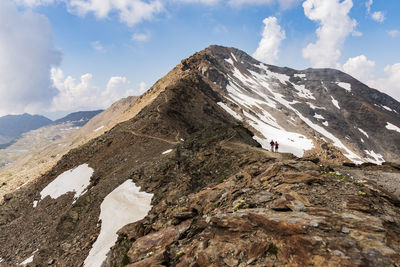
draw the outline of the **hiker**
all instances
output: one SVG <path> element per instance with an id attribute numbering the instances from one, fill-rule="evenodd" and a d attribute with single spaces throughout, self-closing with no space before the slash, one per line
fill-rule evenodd
<path id="1" fill-rule="evenodd" d="M 275 144 L 273 140 L 271 140 L 270 144 L 271 148 L 271 152 L 274 152 L 274 144 Z"/>
<path id="2" fill-rule="evenodd" d="M 278 152 L 279 145 L 277 141 L 275 143 L 275 152 Z"/>

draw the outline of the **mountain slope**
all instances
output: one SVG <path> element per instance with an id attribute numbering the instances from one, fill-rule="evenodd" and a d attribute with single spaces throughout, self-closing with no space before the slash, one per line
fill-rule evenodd
<path id="1" fill-rule="evenodd" d="M 338 157 L 338 164 L 344 160 L 341 154 L 334 150 L 339 150 L 349 159 L 358 163 L 368 161 L 376 163 L 399 160 L 400 146 L 400 103 L 388 96 L 366 86 L 345 73 L 331 69 L 309 69 L 302 71 L 266 65 L 255 60 L 240 50 L 214 46 L 198 53 L 183 62 L 185 68 L 198 72 L 217 92 L 224 96 L 223 102 L 228 104 L 225 109 L 242 119 L 256 132 L 258 139 L 265 148 L 269 148 L 269 139 L 279 139 L 282 151 L 292 152 L 299 156 L 305 151 L 312 149 L 305 155 L 315 156 L 333 162 Z M 325 148 L 330 147 L 331 152 Z"/>
<path id="2" fill-rule="evenodd" d="M 10 142 L 18 137 L 22 134 L 31 130 L 34 130 L 49 124 L 53 121 L 43 116 L 37 115 L 31 115 L 26 113 L 21 115 L 9 115 L 0 117 L 0 142 L 3 144 Z"/>
<path id="3" fill-rule="evenodd" d="M 143 220 L 133 221 L 118 231 L 118 238 L 108 255 L 97 255 L 105 266 L 241 266 L 249 265 L 262 266 L 328 266 L 332 265 L 351 266 L 388 266 L 400 263 L 400 198 L 391 188 L 378 186 L 373 179 L 390 177 L 397 180 L 400 175 L 400 166 L 388 163 L 382 166 L 334 167 L 314 163 L 315 159 L 299 158 L 287 153 L 272 153 L 261 148 L 257 138 L 247 127 L 254 129 L 250 124 L 236 119 L 248 113 L 256 120 L 258 112 L 243 108 L 243 114 L 239 109 L 239 104 L 227 103 L 227 91 L 218 85 L 230 84 L 222 78 L 230 74 L 219 72 L 217 67 L 226 60 L 212 56 L 216 49 L 233 50 L 219 47 L 211 47 L 182 62 L 124 111 L 132 118 L 116 125 L 99 136 L 65 154 L 57 164 L 35 182 L 5 196 L 0 208 L 0 257 L 4 266 L 12 266 L 32 258 L 32 265 L 75 266 L 83 265 L 109 221 L 100 221 L 106 199 L 121 186 L 131 181 L 148 193 L 152 193 L 151 210 Z M 82 185 L 73 192 L 62 192 L 54 198 L 44 193 L 55 186 L 55 181 L 67 175 L 72 181 L 76 179 Z M 70 176 L 80 168 L 91 168 L 90 177 Z M 300 124 L 305 139 L 310 137 L 306 124 Z M 120 213 L 114 212 L 111 221 L 119 221 Z M 117 212 L 121 205 L 116 204 L 110 207 Z"/>

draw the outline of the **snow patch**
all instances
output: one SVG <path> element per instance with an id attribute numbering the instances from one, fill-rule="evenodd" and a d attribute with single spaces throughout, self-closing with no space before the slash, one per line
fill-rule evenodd
<path id="1" fill-rule="evenodd" d="M 316 113 L 315 112 L 314 118 L 319 119 L 325 120 L 325 118 L 323 116 Z"/>
<path id="2" fill-rule="evenodd" d="M 237 61 L 237 60 L 234 54 L 231 52 L 231 55 L 234 60 Z"/>
<path id="3" fill-rule="evenodd" d="M 230 108 L 229 108 L 225 103 L 221 102 L 216 103 L 223 108 L 227 113 L 231 115 L 238 120 L 242 121 L 242 117 Z"/>
<path id="4" fill-rule="evenodd" d="M 234 63 L 232 59 L 230 58 L 226 59 L 225 60 L 225 61 L 234 66 Z"/>
<path id="5" fill-rule="evenodd" d="M 127 180 L 105 197 L 100 207 L 101 210 L 99 220 L 101 220 L 101 229 L 98 237 L 84 262 L 84 266 L 89 267 L 96 267 L 101 266 L 106 257 L 106 255 L 118 238 L 117 231 L 124 226 L 142 219 L 147 215 L 151 208 L 151 200 L 154 195 L 144 192 L 139 192 L 140 188 L 135 185 L 131 180 Z"/>
<path id="6" fill-rule="evenodd" d="M 315 100 L 316 100 L 311 91 L 307 89 L 306 89 L 304 85 L 298 85 L 291 83 L 298 92 L 296 92 L 299 97 Z"/>
<path id="7" fill-rule="evenodd" d="M 331 98 L 333 100 L 331 100 L 334 106 L 338 108 L 339 110 L 340 108 L 339 104 L 337 100 L 336 101 L 332 95 Z"/>
<path id="8" fill-rule="evenodd" d="M 302 78 L 306 78 L 306 74 L 294 74 L 294 77 Z"/>
<path id="9" fill-rule="evenodd" d="M 336 83 L 336 84 L 341 87 L 347 91 L 351 92 L 351 84 L 342 82 L 340 82 Z"/>
<path id="10" fill-rule="evenodd" d="M 168 154 L 169 153 L 173 151 L 173 149 L 168 149 L 170 150 L 167 150 L 163 152 L 162 151 L 162 155 Z"/>
<path id="11" fill-rule="evenodd" d="M 387 110 L 392 112 L 396 112 L 396 113 L 398 112 L 386 106 L 382 105 L 382 109 L 383 108 Z"/>
<path id="12" fill-rule="evenodd" d="M 324 121 L 322 124 L 327 127 L 329 126 L 329 125 L 328 121 Z"/>
<path id="13" fill-rule="evenodd" d="M 391 124 L 392 123 L 387 122 L 386 128 L 390 130 L 396 131 L 400 133 L 400 128 L 395 125 Z"/>
<path id="14" fill-rule="evenodd" d="M 34 201 L 33 204 L 33 208 L 36 208 L 37 207 L 38 201 Z"/>
<path id="15" fill-rule="evenodd" d="M 256 141 L 260 143 L 264 149 L 270 149 L 269 139 L 272 139 L 280 144 L 280 152 L 288 152 L 293 154 L 299 157 L 303 157 L 304 151 L 312 149 L 314 146 L 313 141 L 300 134 L 286 131 L 277 124 L 276 122 L 272 125 L 244 111 L 244 115 L 249 119 L 248 122 L 251 126 L 261 133 L 265 138 L 261 138 L 256 136 L 253 137 Z"/>
<path id="16" fill-rule="evenodd" d="M 366 142 L 362 139 L 364 138 L 362 138 L 360 139 L 362 143 L 364 143 Z"/>
<path id="17" fill-rule="evenodd" d="M 384 161 L 385 163 L 385 161 L 382 155 L 380 154 L 378 154 L 371 150 L 372 151 L 364 150 L 365 153 L 369 156 L 368 161 L 372 162 L 379 165 L 383 163 Z"/>
<path id="18" fill-rule="evenodd" d="M 66 171 L 60 175 L 45 187 L 40 193 L 42 201 L 47 195 L 54 199 L 58 198 L 60 196 L 69 192 L 75 192 L 74 198 L 76 199 L 81 196 L 82 193 L 90 183 L 90 179 L 94 171 L 93 169 L 88 166 L 88 164 L 83 164 L 73 169 Z"/>
<path id="19" fill-rule="evenodd" d="M 360 128 L 357 129 L 362 133 L 368 138 L 369 138 L 369 136 L 365 131 Z"/>
<path id="20" fill-rule="evenodd" d="M 266 75 L 276 79 L 280 81 L 281 84 L 286 85 L 286 82 L 289 82 L 290 78 L 290 76 L 284 74 L 278 73 L 273 72 L 269 70 L 268 66 L 264 65 L 266 64 L 260 63 L 262 64 L 256 65 L 256 66 L 264 71 Z"/>
<path id="21" fill-rule="evenodd" d="M 326 110 L 325 109 L 324 107 L 318 107 L 312 104 L 313 103 L 306 102 L 306 105 L 307 103 L 310 107 L 310 108 L 315 110 L 316 109 Z"/>
<path id="22" fill-rule="evenodd" d="M 97 132 L 104 128 L 104 124 L 103 126 L 101 126 L 95 129 L 94 132 Z"/>
<path id="23" fill-rule="evenodd" d="M 35 255 L 31 255 L 31 256 L 19 264 L 20 265 L 26 265 L 32 262 L 33 262 L 34 256 Z"/>

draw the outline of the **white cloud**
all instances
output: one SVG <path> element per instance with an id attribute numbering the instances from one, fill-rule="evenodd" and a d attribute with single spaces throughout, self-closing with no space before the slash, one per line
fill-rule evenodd
<path id="1" fill-rule="evenodd" d="M 145 92 L 146 90 L 147 92 L 148 87 L 146 83 L 145 82 L 141 82 L 139 85 L 139 93 L 141 94 Z"/>
<path id="2" fill-rule="evenodd" d="M 352 36 L 359 37 L 363 36 L 363 33 L 359 31 L 354 30 L 352 33 Z"/>
<path id="3" fill-rule="evenodd" d="M 209 5 L 213 5 L 218 3 L 221 1 L 219 0 L 172 0 L 176 2 L 187 3 L 197 3 Z"/>
<path id="4" fill-rule="evenodd" d="M 348 15 L 353 5 L 352 0 L 345 0 L 341 2 L 338 0 L 306 0 L 303 4 L 305 15 L 311 20 L 319 22 L 319 26 L 316 32 L 319 39 L 315 43 L 311 43 L 303 49 L 303 57 L 310 60 L 313 67 L 337 67 L 337 61 L 341 54 L 341 48 L 348 35 L 353 32 L 357 24 L 357 22 Z"/>
<path id="5" fill-rule="evenodd" d="M 366 82 L 370 79 L 371 79 L 371 75 L 373 72 L 375 66 L 375 62 L 367 59 L 366 55 L 361 55 L 356 57 L 350 58 L 348 60 L 343 66 L 343 70 L 357 79 L 365 83 Z"/>
<path id="6" fill-rule="evenodd" d="M 149 32 L 145 32 L 141 33 L 134 33 L 132 36 L 132 40 L 141 42 L 145 42 L 149 40 L 151 37 L 151 33 Z"/>
<path id="7" fill-rule="evenodd" d="M 300 0 L 228 0 L 229 4 L 232 6 L 238 7 L 246 5 L 269 5 L 277 3 L 281 6 L 282 9 L 287 9 L 291 7 L 300 2 Z"/>
<path id="8" fill-rule="evenodd" d="M 163 3 L 159 0 L 155 0 L 148 2 L 140 0 L 67 0 L 67 4 L 69 12 L 75 13 L 79 15 L 84 16 L 89 13 L 94 13 L 96 17 L 101 19 L 106 18 L 111 12 L 115 12 L 118 14 L 120 21 L 125 23 L 129 26 L 133 26 L 145 20 L 149 20 L 153 19 L 154 15 L 159 13 L 163 11 Z"/>
<path id="9" fill-rule="evenodd" d="M 47 5 L 53 4 L 56 1 L 52 0 L 15 0 L 13 1 L 20 5 L 28 7 L 33 7 Z"/>
<path id="10" fill-rule="evenodd" d="M 281 29 L 280 25 L 277 22 L 277 17 L 269 17 L 264 19 L 263 23 L 265 24 L 264 30 L 262 34 L 262 38 L 259 44 L 257 49 L 253 55 L 253 57 L 257 59 L 266 63 L 273 64 L 278 60 L 279 50 L 280 45 L 282 41 L 286 38 L 285 31 Z"/>
<path id="11" fill-rule="evenodd" d="M 91 108 L 106 108 L 116 101 L 124 97 L 131 95 L 136 95 L 140 92 L 131 88 L 129 82 L 126 77 L 120 77 L 118 76 L 110 78 L 104 90 L 100 88 L 93 83 L 93 76 L 89 73 L 82 75 L 79 80 L 77 80 L 70 76 L 65 78 L 61 69 L 52 68 L 51 73 L 51 77 L 53 82 L 53 86 L 58 90 L 59 94 L 53 98 L 52 106 L 50 111 L 68 111 Z M 139 90 L 143 90 L 143 86 L 139 86 Z"/>
<path id="12" fill-rule="evenodd" d="M 373 0 L 368 0 L 370 1 L 365 2 L 365 5 L 367 9 L 367 10 L 368 15 L 371 11 L 371 7 L 373 3 Z"/>
<path id="13" fill-rule="evenodd" d="M 371 18 L 377 22 L 381 23 L 384 22 L 385 18 L 385 16 L 383 12 L 381 11 L 376 11 L 371 14 Z M 373 3 L 373 0 L 370 0 L 365 3 L 367 9 L 367 13 L 370 14 L 371 12 L 371 7 Z"/>
<path id="14" fill-rule="evenodd" d="M 375 19 L 375 21 L 380 23 L 384 22 L 385 18 L 385 16 L 383 12 L 379 11 L 375 12 L 373 12 L 371 16 L 374 21 Z"/>
<path id="15" fill-rule="evenodd" d="M 400 35 L 400 31 L 398 30 L 392 30 L 388 31 L 388 34 L 392 37 L 394 38 Z"/>
<path id="16" fill-rule="evenodd" d="M 105 49 L 103 46 L 100 42 L 101 41 L 93 41 L 95 42 L 91 42 L 91 45 L 93 49 L 97 51 L 102 53 L 107 51 Z"/>
<path id="17" fill-rule="evenodd" d="M 48 104 L 49 100 L 57 93 L 51 86 L 49 74 L 51 66 L 60 64 L 62 54 L 54 48 L 51 25 L 47 18 L 29 10 L 27 11 L 19 12 L 13 2 L 6 0 L 1 0 L 0 5 L 0 115 L 25 112 L 35 113 L 40 111 L 40 107 Z"/>
<path id="18" fill-rule="evenodd" d="M 400 101 L 400 63 L 396 63 L 396 64 L 386 66 L 384 70 L 386 74 L 386 77 L 374 80 L 369 81 L 368 84 L 369 86 L 377 89 L 384 92 L 389 95 L 396 99 L 398 101 Z"/>

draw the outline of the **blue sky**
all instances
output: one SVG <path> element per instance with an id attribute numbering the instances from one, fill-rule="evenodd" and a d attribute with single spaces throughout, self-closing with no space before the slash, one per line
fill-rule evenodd
<path id="1" fill-rule="evenodd" d="M 83 109 L 105 108 L 118 98 L 133 94 L 139 94 L 149 87 L 183 59 L 212 44 L 236 47 L 267 63 L 301 69 L 312 67 L 333 67 L 346 71 L 369 85 L 400 99 L 400 19 L 398 15 L 400 4 L 399 0 L 246 0 L 118 0 L 3 0 L 0 4 L 0 57 L 4 54 L 6 64 L 0 65 L 0 107 L 0 114 L 29 112 L 45 114 L 53 118 L 72 111 Z M 317 30 L 320 26 L 323 35 L 319 36 Z M 9 39 L 11 27 L 14 33 Z M 16 85 L 14 79 L 20 79 Z"/>

